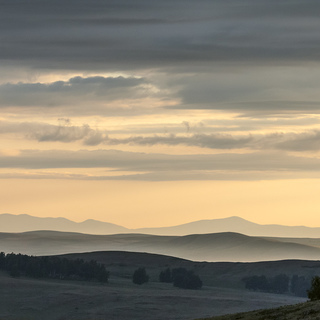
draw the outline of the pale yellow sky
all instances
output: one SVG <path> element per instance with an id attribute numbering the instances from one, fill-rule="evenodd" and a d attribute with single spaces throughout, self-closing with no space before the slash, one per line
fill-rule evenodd
<path id="1" fill-rule="evenodd" d="M 319 213 L 320 203 L 319 193 L 320 189 L 320 181 L 316 179 L 302 180 L 254 181 L 184 181 L 162 182 L 98 181 L 56 180 L 23 180 L 7 179 L 0 180 L 1 196 L 1 212 L 17 214 L 24 213 L 41 217 L 65 217 L 75 221 L 82 221 L 90 218 L 118 224 L 130 228 L 168 226 L 204 219 L 213 219 L 234 216 L 239 216 L 254 222 L 264 224 L 307 225 L 313 227 L 320 227 Z"/>

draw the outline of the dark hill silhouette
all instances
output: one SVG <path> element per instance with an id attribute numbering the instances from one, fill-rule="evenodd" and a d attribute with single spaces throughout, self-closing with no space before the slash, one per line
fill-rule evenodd
<path id="1" fill-rule="evenodd" d="M 197 262 L 189 260 L 177 258 L 170 256 L 137 252 L 115 251 L 100 251 L 96 252 L 91 252 L 61 255 L 70 259 L 82 259 L 86 261 L 95 260 L 100 263 L 105 265 L 111 274 L 120 273 L 129 273 L 139 267 L 145 267 L 158 282 L 159 272 L 167 268 L 177 268 L 181 267 L 195 271 L 203 281 L 204 285 L 233 288 L 244 290 L 245 288 L 242 279 L 249 276 L 256 275 L 264 275 L 267 277 L 273 277 L 280 274 L 285 274 L 291 277 L 294 275 L 304 276 L 310 278 L 315 275 L 320 274 L 320 261 L 294 260 L 265 261 L 259 262 Z"/>

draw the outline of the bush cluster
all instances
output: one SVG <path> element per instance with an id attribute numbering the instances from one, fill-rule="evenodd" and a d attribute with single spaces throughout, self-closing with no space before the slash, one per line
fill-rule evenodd
<path id="1" fill-rule="evenodd" d="M 290 293 L 297 296 L 306 297 L 307 295 L 307 291 L 310 286 L 310 278 L 306 278 L 303 276 L 293 275 L 290 279 L 290 277 L 284 274 L 280 274 L 273 277 L 267 277 L 264 275 L 255 275 L 243 278 L 242 280 L 245 284 L 245 288 L 251 290 L 266 292 L 277 293 L 281 294 L 286 293 Z"/>
<path id="2" fill-rule="evenodd" d="M 140 267 L 134 272 L 132 280 L 134 284 L 142 285 L 143 283 L 147 283 L 149 281 L 149 277 L 146 272 L 145 268 Z"/>
<path id="3" fill-rule="evenodd" d="M 167 269 L 160 272 L 159 277 L 159 281 L 161 282 L 172 283 L 176 287 L 188 289 L 200 289 L 202 286 L 202 282 L 198 275 L 194 274 L 193 270 L 188 270 L 184 268 L 176 268 L 172 270 L 168 267 Z"/>

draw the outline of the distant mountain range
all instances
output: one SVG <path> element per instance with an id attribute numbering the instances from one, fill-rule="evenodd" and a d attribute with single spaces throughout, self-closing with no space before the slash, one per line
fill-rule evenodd
<path id="1" fill-rule="evenodd" d="M 25 214 L 16 215 L 8 214 L 0 214 L 0 232 L 22 232 L 42 230 L 47 230 L 69 232 L 77 232 L 89 234 L 108 234 L 125 233 L 130 231 L 127 228 L 110 223 L 89 219 L 78 223 L 62 217 L 57 218 L 53 218 L 49 217 L 47 218 L 37 217 Z"/>
<path id="2" fill-rule="evenodd" d="M 312 244 L 308 243 L 308 239 L 292 238 L 293 239 L 257 237 L 248 236 L 236 233 L 219 233 L 198 235 L 176 236 L 162 236 L 139 234 L 92 235 L 76 233 L 49 231 L 33 231 L 35 232 L 17 233 L 0 233 L 0 251 L 30 254 L 35 255 L 46 255 L 110 250 L 115 251 L 121 251 L 142 252 L 160 254 L 172 256 L 195 261 L 229 261 L 242 262 L 293 259 L 320 260 L 320 239 L 312 239 Z"/>
<path id="3" fill-rule="evenodd" d="M 320 238 L 320 227 L 313 228 L 302 226 L 286 226 L 273 224 L 267 225 L 262 225 L 248 221 L 239 217 L 232 217 L 220 219 L 202 220 L 188 223 L 170 227 L 130 229 L 114 224 L 90 219 L 79 223 L 63 218 L 44 218 L 36 217 L 25 214 L 18 215 L 6 214 L 0 214 L 0 232 L 21 232 L 41 230 L 47 230 L 69 232 L 76 232 L 90 234 L 101 234 L 138 233 L 160 235 L 181 235 L 232 232 L 253 236 L 285 237 L 316 238 Z"/>

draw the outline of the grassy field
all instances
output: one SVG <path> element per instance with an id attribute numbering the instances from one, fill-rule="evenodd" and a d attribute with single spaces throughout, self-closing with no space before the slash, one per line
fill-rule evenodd
<path id="1" fill-rule="evenodd" d="M 265 308 L 272 308 L 283 305 L 298 303 L 305 300 L 289 296 L 248 292 L 240 290 L 228 289 L 206 286 L 200 290 L 186 290 L 175 288 L 171 285 L 152 281 L 141 286 L 134 285 L 129 278 L 111 277 L 109 284 L 102 284 L 85 282 L 54 280 L 38 280 L 22 278 L 16 279 L 2 273 L 0 277 L 0 320 L 7 320 L 73 320 L 106 320 L 120 320 L 144 320 L 148 319 L 157 320 L 189 320 L 194 319 Z"/>

